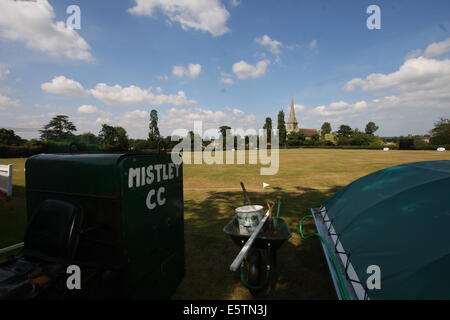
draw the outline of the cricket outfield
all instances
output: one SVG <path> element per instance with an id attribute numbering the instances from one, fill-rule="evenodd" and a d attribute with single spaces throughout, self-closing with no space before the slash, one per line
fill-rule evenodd
<path id="1" fill-rule="evenodd" d="M 186 275 L 173 299 L 252 299 L 250 293 L 240 284 L 239 273 L 230 273 L 229 266 L 239 250 L 221 230 L 233 216 L 235 207 L 242 205 L 243 199 L 239 184 L 242 180 L 246 186 L 253 203 L 265 204 L 266 199 L 282 199 L 281 217 L 285 219 L 294 235 L 280 250 L 278 257 L 278 265 L 275 275 L 276 285 L 259 298 L 280 299 L 334 299 L 334 293 L 320 245 L 317 239 L 302 240 L 298 234 L 298 220 L 309 212 L 309 208 L 317 206 L 340 188 L 360 177 L 387 167 L 410 162 L 440 160 L 450 160 L 450 152 L 422 151 L 337 150 L 317 149 L 291 149 L 280 151 L 279 172 L 274 176 L 260 176 L 260 165 L 241 164 L 203 165 L 184 165 L 185 240 L 186 244 Z M 26 224 L 26 212 L 24 166 L 26 159 L 0 159 L 0 164 L 14 164 L 13 181 L 14 185 L 13 200 L 6 202 L 0 201 L 0 248 L 21 242 Z M 263 190 L 262 182 L 268 183 L 270 187 Z M 311 232 L 315 230 L 311 222 Z"/>

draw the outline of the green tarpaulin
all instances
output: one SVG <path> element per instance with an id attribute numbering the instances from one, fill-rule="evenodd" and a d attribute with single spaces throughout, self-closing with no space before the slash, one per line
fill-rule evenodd
<path id="1" fill-rule="evenodd" d="M 370 299 L 450 299 L 450 161 L 433 161 L 406 164 L 389 168 L 373 173 L 358 180 L 343 188 L 322 205 L 331 221 L 345 251 L 351 253 L 350 261 L 360 280 L 365 283 L 369 275 L 367 271 L 368 266 L 375 265 L 379 266 L 381 271 L 381 289 L 367 290 Z"/>

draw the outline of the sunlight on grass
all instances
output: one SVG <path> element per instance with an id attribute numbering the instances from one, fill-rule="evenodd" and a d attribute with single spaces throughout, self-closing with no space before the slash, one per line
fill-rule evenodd
<path id="1" fill-rule="evenodd" d="M 282 199 L 281 216 L 288 224 L 292 233 L 292 238 L 280 248 L 278 255 L 278 266 L 274 275 L 276 280 L 265 294 L 256 298 L 263 299 L 334 299 L 334 293 L 318 239 L 303 241 L 298 234 L 298 222 L 301 217 L 308 214 L 311 207 L 317 207 L 337 190 L 358 178 L 378 170 L 403 163 L 436 160 L 450 160 L 450 152 L 417 151 L 340 150 L 312 149 L 293 149 L 280 151 L 280 166 L 278 174 L 273 176 L 260 176 L 260 165 L 184 165 L 184 172 L 186 275 L 175 295 L 174 299 L 253 299 L 251 295 L 240 283 L 239 274 L 230 272 L 228 268 L 239 249 L 221 230 L 234 215 L 234 209 L 244 203 L 239 182 L 244 182 L 254 203 L 265 204 L 267 199 Z M 5 203 L 0 201 L 0 248 L 22 241 L 26 223 L 26 208 L 24 166 L 25 159 L 1 159 L 0 164 L 14 164 L 14 196 L 12 201 Z M 270 189 L 262 190 L 262 181 L 270 184 Z M 314 233 L 314 226 L 312 222 L 306 225 L 307 229 Z"/>

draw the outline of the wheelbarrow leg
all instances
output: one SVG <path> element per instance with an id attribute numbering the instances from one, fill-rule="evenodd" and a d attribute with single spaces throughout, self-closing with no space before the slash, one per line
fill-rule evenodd
<path id="1" fill-rule="evenodd" d="M 268 253 L 269 265 L 272 267 L 276 267 L 277 263 L 277 253 L 276 249 L 273 249 L 270 242 L 268 244 Z"/>

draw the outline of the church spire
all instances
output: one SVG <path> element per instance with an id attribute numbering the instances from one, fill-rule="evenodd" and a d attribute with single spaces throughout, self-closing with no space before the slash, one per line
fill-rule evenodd
<path id="1" fill-rule="evenodd" d="M 291 102 L 289 119 L 288 120 L 287 125 L 287 129 L 288 133 L 295 131 L 298 129 L 298 123 L 295 114 L 295 110 L 294 99 L 292 98 Z"/>
<path id="2" fill-rule="evenodd" d="M 295 111 L 294 98 L 292 98 L 291 103 L 290 110 L 290 114 L 289 118 L 288 123 L 290 122 L 294 123 L 293 122 L 297 123 L 296 117 L 295 115 Z"/>

